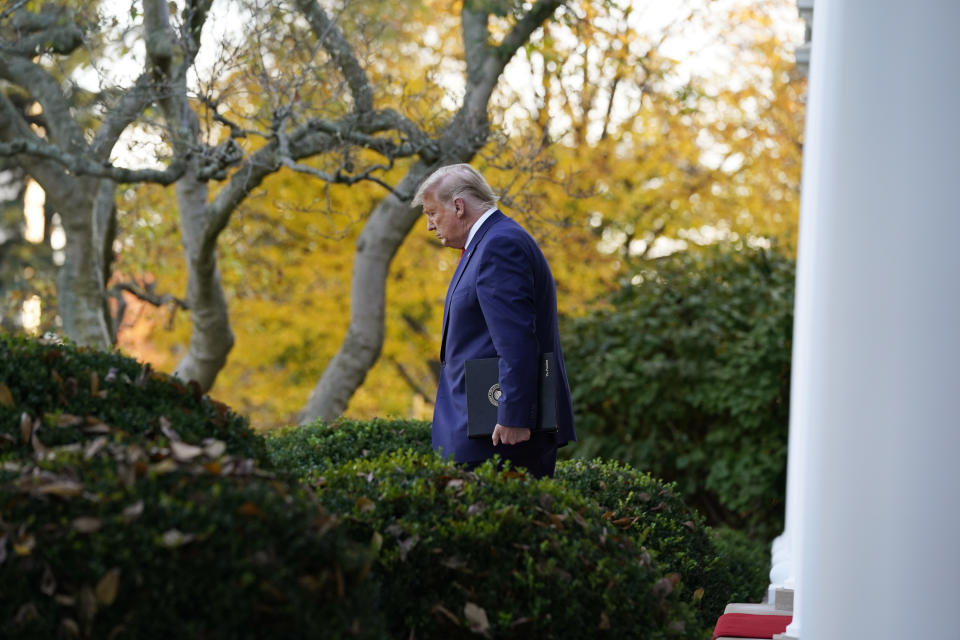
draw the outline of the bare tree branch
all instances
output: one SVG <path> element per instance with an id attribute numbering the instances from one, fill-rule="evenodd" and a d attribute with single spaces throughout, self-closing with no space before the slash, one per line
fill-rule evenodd
<path id="1" fill-rule="evenodd" d="M 107 115 L 90 145 L 92 154 L 95 158 L 105 161 L 109 159 L 109 155 L 123 131 L 142 114 L 145 109 L 158 97 L 157 88 L 150 80 L 149 74 L 144 73 L 137 80 L 133 87 L 125 91 L 119 102 Z"/>
<path id="2" fill-rule="evenodd" d="M 429 400 L 430 397 L 420 384 L 419 384 L 401 363 L 391 356 L 389 360 L 394 366 L 400 376 L 406 383 L 414 393 L 424 398 Z"/>
<path id="3" fill-rule="evenodd" d="M 167 185 L 177 181 L 185 173 L 185 163 L 176 159 L 165 169 L 160 170 L 148 169 L 130 169 L 114 166 L 108 163 L 101 163 L 85 155 L 76 155 L 65 152 L 58 146 L 48 144 L 39 139 L 35 140 L 20 139 L 0 144 L 0 156 L 29 155 L 52 160 L 62 166 L 71 174 L 108 178 L 119 183 L 152 182 Z"/>
<path id="4" fill-rule="evenodd" d="M 557 8 L 564 4 L 563 0 L 538 0 L 530 10 L 518 20 L 511 31 L 503 40 L 497 48 L 499 59 L 503 61 L 504 66 L 511 59 L 518 49 L 526 43 L 532 35 L 534 31 L 553 15 Z"/>
<path id="5" fill-rule="evenodd" d="M 290 135 L 291 139 L 295 141 L 292 147 L 304 156 L 318 154 L 331 136 L 339 142 L 349 142 L 394 158 L 422 155 L 433 157 L 439 156 L 439 148 L 436 142 L 432 141 L 409 120 L 392 110 L 374 111 L 358 123 L 355 117 L 351 116 L 336 122 L 315 118 L 311 119 Z M 377 137 L 370 134 L 398 129 L 409 140 L 398 142 L 382 137 Z M 322 140 L 311 143 L 309 136 L 316 131 L 327 135 Z"/>
<path id="6" fill-rule="evenodd" d="M 4 10 L 0 15 L 0 21 L 4 20 L 11 15 L 23 8 L 30 0 L 18 0 Z"/>
<path id="7" fill-rule="evenodd" d="M 124 291 L 130 293 L 139 299 L 156 307 L 161 307 L 172 303 L 176 307 L 186 310 L 190 309 L 189 303 L 182 299 L 171 294 L 156 294 L 152 289 L 152 287 L 144 288 L 129 282 L 123 282 L 112 285 L 111 293 L 119 296 Z"/>
<path id="8" fill-rule="evenodd" d="M 71 114 L 70 105 L 63 93 L 59 82 L 37 64 L 27 59 L 0 53 L 0 77 L 28 90 L 40 103 L 44 111 L 48 134 L 51 141 L 72 153 L 84 153 L 86 146 L 82 132 Z"/>
<path id="9" fill-rule="evenodd" d="M 471 1 L 473 2 L 465 2 L 461 14 L 465 59 L 467 66 L 466 72 L 468 87 L 480 84 L 482 80 L 485 65 L 491 57 L 492 49 L 489 43 L 489 32 L 488 28 L 489 12 L 483 6 L 482 2 Z"/>
<path id="10" fill-rule="evenodd" d="M 21 113 L 5 94 L 0 91 L 0 139 L 14 140 L 24 138 L 29 140 L 34 139 L 39 142 L 43 142 L 34 132 L 26 121 L 21 117 Z M 27 157 L 19 160 L 27 172 L 31 175 L 49 192 L 56 198 L 58 192 L 63 192 L 67 190 L 66 180 L 64 180 L 64 171 L 52 161 L 46 159 Z"/>
<path id="11" fill-rule="evenodd" d="M 359 115 L 373 110 L 373 91 L 366 73 L 355 56 L 353 49 L 335 23 L 329 19 L 326 13 L 316 0 L 297 0 L 297 5 L 310 24 L 318 41 L 325 49 L 344 76 L 350 89 L 354 104 L 354 109 Z"/>
<path id="12" fill-rule="evenodd" d="M 386 172 L 393 168 L 392 158 L 388 164 L 378 164 L 369 167 L 362 172 L 354 174 L 341 172 L 343 167 L 339 167 L 335 173 L 330 173 L 299 163 L 294 162 L 289 156 L 281 156 L 281 163 L 291 170 L 316 177 L 328 183 L 350 185 L 364 181 L 369 181 L 379 185 L 391 193 L 395 193 L 391 185 L 373 174 L 378 171 Z"/>
<path id="13" fill-rule="evenodd" d="M 13 42 L 0 42 L 0 51 L 29 58 L 45 53 L 53 53 L 67 55 L 73 52 L 83 44 L 83 33 L 76 24 L 70 24 L 54 26 L 18 39 Z"/>
<path id="14" fill-rule="evenodd" d="M 192 61 L 196 55 L 199 49 L 202 30 L 207 18 L 213 0 L 188 0 L 183 10 L 184 26 L 184 32 L 181 37 L 181 39 L 187 51 L 187 58 Z"/>

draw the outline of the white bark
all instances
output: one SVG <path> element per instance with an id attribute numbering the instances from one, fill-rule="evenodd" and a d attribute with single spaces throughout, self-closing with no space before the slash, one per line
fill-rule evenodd
<path id="1" fill-rule="evenodd" d="M 206 243 L 208 219 L 207 212 L 207 184 L 196 179 L 194 171 L 190 170 L 176 185 L 180 219 L 180 229 L 188 267 L 188 284 L 187 297 L 192 323 L 192 332 L 187 353 L 177 366 L 174 373 L 184 380 L 196 380 L 205 391 L 211 389 L 216 377 L 225 364 L 228 355 L 234 344 L 234 336 L 229 321 L 228 308 L 217 263 L 216 243 Z"/>
<path id="2" fill-rule="evenodd" d="M 181 235 L 188 272 L 187 301 L 191 316 L 191 336 L 187 352 L 173 372 L 185 381 L 195 380 L 205 390 L 211 389 L 218 374 L 225 364 L 235 340 L 229 321 L 228 308 L 217 263 L 216 233 L 211 233 L 207 183 L 200 179 L 200 157 L 194 153 L 187 164 L 186 172 L 176 183 Z M 148 56 L 155 76 L 166 86 L 167 90 L 160 103 L 171 137 L 171 141 L 176 157 L 188 157 L 191 146 L 196 146 L 199 135 L 197 118 L 188 101 L 186 74 L 196 52 L 195 42 L 180 41 L 169 22 L 166 0 L 144 0 L 145 38 Z M 191 38 L 197 40 L 209 2 L 201 3 Z"/>
<path id="3" fill-rule="evenodd" d="M 402 200 L 392 193 L 377 205 L 357 242 L 351 296 L 352 302 L 350 324 L 344 341 L 317 384 L 300 416 L 301 422 L 308 422 L 318 418 L 329 420 L 339 416 L 380 355 L 384 338 L 386 282 L 389 265 L 398 248 L 419 217 L 419 211 L 409 206 L 409 200 L 418 185 L 429 173 L 429 167 L 418 161 L 401 181 L 396 190 L 408 196 Z"/>
<path id="4" fill-rule="evenodd" d="M 58 304 L 65 334 L 80 345 L 106 348 L 114 342 L 106 308 L 104 253 L 106 231 L 113 208 L 113 182 L 89 178 L 73 180 L 76 191 L 71 197 L 71 202 L 52 200 L 61 216 L 66 236 L 65 259 L 58 280 Z"/>
<path id="5" fill-rule="evenodd" d="M 33 59 L 42 50 L 66 55 L 83 44 L 82 31 L 71 21 L 69 11 L 61 8 L 34 14 L 20 7 L 13 11 L 25 29 L 11 45 L 0 52 L 0 77 L 25 91 L 42 106 L 45 128 L 44 137 L 35 132 L 6 96 L 0 96 L 0 153 L 7 155 L 19 154 L 22 166 L 44 188 L 49 206 L 60 214 L 66 235 L 64 263 L 58 278 L 58 305 L 65 335 L 81 345 L 107 348 L 115 339 L 104 288 L 109 274 L 116 225 L 114 196 L 115 184 L 109 177 L 134 177 L 134 173 L 105 164 L 118 137 L 130 122 L 136 118 L 150 99 L 150 87 L 143 77 L 120 101 L 117 107 L 107 113 L 104 122 L 88 145 L 83 130 L 73 114 L 65 87 Z"/>

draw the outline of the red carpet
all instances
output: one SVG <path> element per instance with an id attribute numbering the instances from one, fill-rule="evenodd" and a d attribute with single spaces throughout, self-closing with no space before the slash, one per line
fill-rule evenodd
<path id="1" fill-rule="evenodd" d="M 783 633 L 792 620 L 792 616 L 774 615 L 760 615 L 732 613 L 722 615 L 718 620 L 713 635 L 713 639 L 724 637 L 763 638 L 768 639 L 779 633 Z"/>

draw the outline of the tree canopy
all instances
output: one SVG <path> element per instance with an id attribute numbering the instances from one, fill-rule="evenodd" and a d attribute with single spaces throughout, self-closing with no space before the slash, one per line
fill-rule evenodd
<path id="1" fill-rule="evenodd" d="M 774 237 L 789 248 L 796 226 L 803 82 L 794 72 L 791 46 L 762 3 L 743 3 L 731 12 L 704 5 L 656 27 L 639 4 L 623 2 L 355 2 L 188 1 L 135 4 L 129 15 L 113 16 L 97 3 L 57 2 L 53 14 L 36 2 L 12 3 L 0 20 L 5 97 L 0 148 L 47 191 L 47 210 L 59 212 L 67 237 L 58 311 L 66 334 L 81 342 L 112 343 L 202 383 L 265 427 L 295 420 L 311 396 L 319 402 L 306 416 L 325 413 L 428 415 L 433 395 L 443 293 L 456 260 L 438 247 L 405 202 L 431 166 L 471 160 L 501 192 L 505 210 L 522 220 L 541 243 L 552 264 L 563 312 L 578 315 L 626 273 L 678 246 L 734 239 L 760 245 Z M 722 34 L 737 72 L 725 84 L 710 70 L 689 70 L 675 45 L 695 33 Z M 128 79 L 106 68 L 125 48 L 135 70 Z M 210 28 L 219 10 L 244 16 L 236 30 Z M 92 73 L 99 79 L 94 92 L 78 81 Z M 39 18 L 60 15 L 56 25 Z"/>

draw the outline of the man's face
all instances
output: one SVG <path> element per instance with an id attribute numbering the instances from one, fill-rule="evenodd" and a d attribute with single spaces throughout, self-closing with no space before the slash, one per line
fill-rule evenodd
<path id="1" fill-rule="evenodd" d="M 440 202 L 430 193 L 423 196 L 423 211 L 427 218 L 427 228 L 435 234 L 444 246 L 452 248 L 464 248 L 469 230 L 463 223 L 463 217 L 457 213 L 461 211 L 462 203 L 459 199 L 446 205 Z"/>

